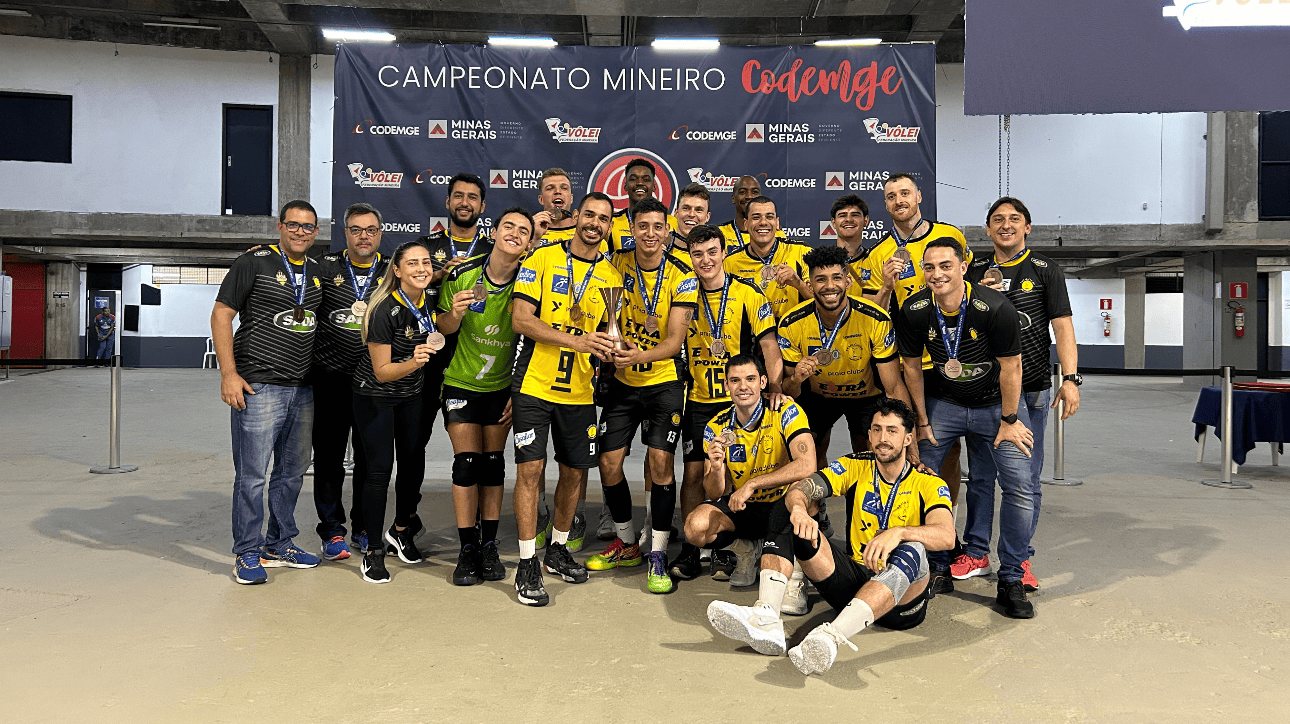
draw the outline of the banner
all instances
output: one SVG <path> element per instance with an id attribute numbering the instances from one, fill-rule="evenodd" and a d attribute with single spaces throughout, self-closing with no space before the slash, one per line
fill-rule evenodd
<path id="1" fill-rule="evenodd" d="M 871 246 L 891 227 L 882 199 L 882 182 L 891 173 L 905 170 L 920 180 L 925 218 L 935 218 L 935 60 L 933 44 L 845 48 L 787 47 L 725 47 L 708 53 L 666 53 L 647 48 L 558 47 L 550 50 L 498 49 L 469 45 L 384 46 L 353 44 L 339 46 L 335 67 L 333 217 L 339 224 L 346 206 L 362 200 L 381 210 L 385 221 L 384 249 L 447 227 L 447 179 L 461 171 L 478 174 L 487 184 L 483 224 L 511 205 L 538 211 L 538 180 L 545 169 L 559 166 L 569 172 L 576 202 L 591 189 L 605 192 L 624 208 L 624 167 L 634 157 L 645 157 L 658 168 L 657 197 L 673 209 L 680 189 L 696 180 L 711 191 L 711 224 L 733 219 L 732 191 L 740 175 L 756 176 L 764 194 L 776 200 L 783 229 L 792 238 L 828 244 L 836 238 L 828 219 L 831 202 L 845 193 L 857 193 L 869 203 L 872 221 L 864 236 Z M 333 232 L 333 249 L 345 245 L 338 227 Z"/>

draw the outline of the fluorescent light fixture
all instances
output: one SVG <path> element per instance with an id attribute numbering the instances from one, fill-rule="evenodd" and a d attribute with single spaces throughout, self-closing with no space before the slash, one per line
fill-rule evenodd
<path id="1" fill-rule="evenodd" d="M 376 42 L 392 42 L 396 39 L 394 35 L 388 32 L 363 30 L 323 28 L 322 33 L 325 39 L 337 41 L 350 41 L 361 42 L 365 41 Z"/>
<path id="2" fill-rule="evenodd" d="M 527 37 L 496 36 L 488 38 L 488 44 L 503 47 L 536 48 L 550 48 L 554 47 L 558 44 L 553 38 L 547 37 Z"/>
<path id="3" fill-rule="evenodd" d="M 650 45 L 657 50 L 716 50 L 721 46 L 718 38 L 656 38 Z"/>
<path id="4" fill-rule="evenodd" d="M 170 28 L 209 30 L 222 30 L 219 26 L 199 24 L 195 22 L 143 22 L 143 26 Z"/>
<path id="5" fill-rule="evenodd" d="M 833 39 L 819 40 L 815 41 L 814 45 L 824 47 L 866 46 L 878 45 L 882 42 L 882 38 L 844 38 L 840 39 Z"/>
<path id="6" fill-rule="evenodd" d="M 1230 3 L 1222 4 L 1199 2 L 1192 0 L 1174 0 L 1174 5 L 1167 5 L 1162 8 L 1163 17 L 1175 17 L 1185 31 L 1197 28 L 1234 27 L 1290 27 L 1290 7 L 1284 2 L 1274 4 L 1269 0 L 1264 0 L 1258 3 Z"/>
<path id="7" fill-rule="evenodd" d="M 30 17 L 30 13 L 26 10 L 14 9 L 0 8 L 0 16 L 25 17 Z"/>

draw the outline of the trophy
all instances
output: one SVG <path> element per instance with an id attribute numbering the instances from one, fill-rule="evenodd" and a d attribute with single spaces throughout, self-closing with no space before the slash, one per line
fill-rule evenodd
<path id="1" fill-rule="evenodd" d="M 624 291 L 624 287 L 601 287 L 599 290 L 605 304 L 606 310 L 607 327 L 606 332 L 613 340 L 615 349 L 625 351 L 628 347 L 623 335 L 618 315 L 620 305 Z"/>

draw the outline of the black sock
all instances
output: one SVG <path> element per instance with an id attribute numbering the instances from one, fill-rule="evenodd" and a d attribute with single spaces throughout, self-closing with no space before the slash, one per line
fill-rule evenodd
<path id="1" fill-rule="evenodd" d="M 714 539 L 707 547 L 714 549 L 722 549 L 727 547 L 733 543 L 737 538 L 733 531 L 723 531 L 718 533 Z"/>
<path id="2" fill-rule="evenodd" d="M 490 520 L 484 519 L 481 523 L 481 539 L 483 543 L 495 542 L 499 525 L 499 520 Z"/>
<path id="3" fill-rule="evenodd" d="M 457 528 L 462 549 L 469 545 L 473 545 L 478 546 L 479 542 L 479 530 L 473 526 L 464 528 Z"/>
<path id="4" fill-rule="evenodd" d="M 650 494 L 652 523 L 652 530 L 660 531 L 670 531 L 676 504 L 676 484 L 665 486 L 654 484 Z"/>
<path id="5" fill-rule="evenodd" d="M 618 523 L 625 523 L 632 520 L 632 504 L 630 487 L 625 478 L 618 484 L 611 486 L 602 486 L 604 500 L 610 511 L 612 519 Z"/>

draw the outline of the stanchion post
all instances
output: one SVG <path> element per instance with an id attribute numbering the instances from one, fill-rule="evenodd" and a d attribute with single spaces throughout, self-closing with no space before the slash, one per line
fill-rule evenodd
<path id="1" fill-rule="evenodd" d="M 110 377 L 109 443 L 109 465 L 92 467 L 89 472 L 97 474 L 111 474 L 133 472 L 138 470 L 137 465 L 121 465 L 120 460 L 121 435 L 120 416 L 121 394 L 121 358 L 119 354 L 114 354 L 111 360 Z"/>
<path id="2" fill-rule="evenodd" d="M 1233 489 L 1247 489 L 1252 488 L 1251 483 L 1233 480 L 1233 395 L 1232 377 L 1235 368 L 1231 366 L 1222 366 L 1223 379 L 1222 386 L 1220 419 L 1222 425 L 1221 434 L 1222 450 L 1221 475 L 1219 480 L 1202 480 L 1202 484 L 1209 486 Z"/>
<path id="3" fill-rule="evenodd" d="M 1065 405 L 1064 400 L 1059 400 L 1056 408 L 1053 429 L 1054 446 L 1053 469 L 1053 477 L 1049 479 L 1041 479 L 1041 483 L 1050 485 L 1067 486 L 1077 486 L 1082 484 L 1083 480 L 1073 479 L 1066 479 L 1065 474 L 1065 454 L 1064 431 L 1065 424 L 1063 418 Z M 1061 363 L 1055 363 L 1053 367 L 1053 386 L 1054 394 L 1061 389 L 1063 374 Z"/>

